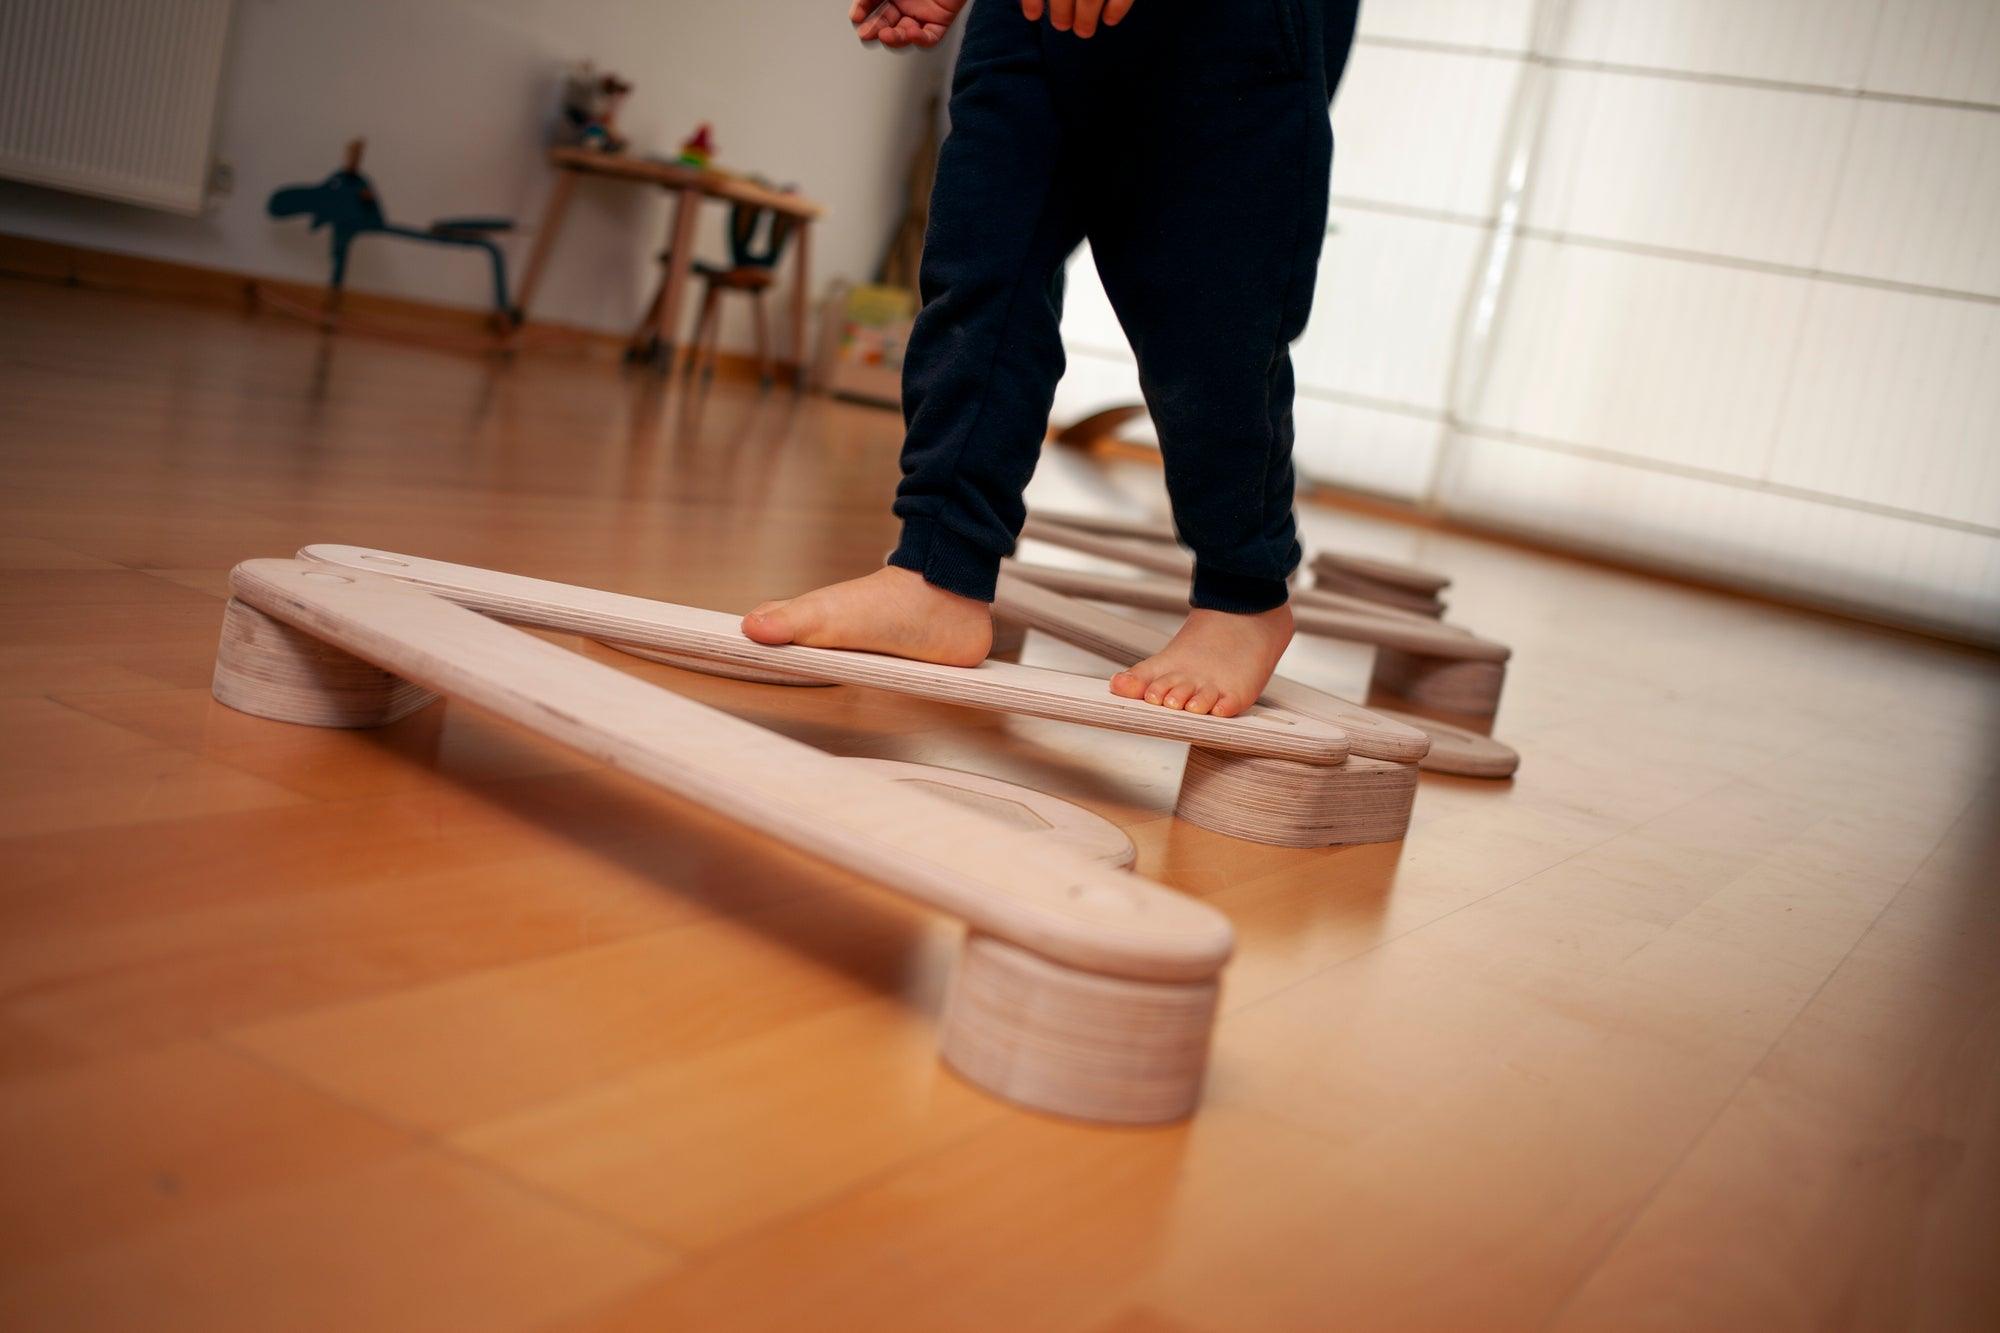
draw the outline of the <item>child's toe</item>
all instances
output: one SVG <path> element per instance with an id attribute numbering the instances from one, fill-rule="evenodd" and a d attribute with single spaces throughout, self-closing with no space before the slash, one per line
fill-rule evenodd
<path id="1" fill-rule="evenodd" d="M 1183 682 L 1175 684 L 1168 689 L 1162 700 L 1163 706 L 1177 710 L 1183 710 L 1188 702 L 1196 694 L 1196 686 L 1191 682 Z"/>
<path id="2" fill-rule="evenodd" d="M 1195 691 L 1185 706 L 1185 711 L 1197 714 L 1210 714 L 1218 700 L 1220 693 L 1214 686 L 1204 686 Z"/>
<path id="3" fill-rule="evenodd" d="M 1120 671 L 1110 678 L 1109 685 L 1111 692 L 1118 696 L 1130 699 L 1143 699 L 1147 682 L 1131 671 Z"/>

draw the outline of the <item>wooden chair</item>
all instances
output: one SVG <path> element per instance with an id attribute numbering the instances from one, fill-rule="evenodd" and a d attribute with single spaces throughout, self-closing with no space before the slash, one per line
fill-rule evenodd
<path id="1" fill-rule="evenodd" d="M 728 232 L 730 259 L 726 265 L 695 259 L 692 268 L 704 282 L 704 291 L 686 368 L 688 375 L 713 376 L 719 332 L 719 306 L 723 291 L 744 291 L 751 299 L 761 384 L 768 389 L 774 382 L 774 363 L 764 297 L 774 284 L 776 268 L 797 225 L 797 219 L 757 205 L 736 203 L 730 210 Z M 642 327 L 655 328 L 665 292 L 665 268 L 671 257 L 671 249 L 659 254 L 663 272 Z M 660 362 L 658 336 L 650 334 L 643 344 L 637 344 L 632 359 Z"/>

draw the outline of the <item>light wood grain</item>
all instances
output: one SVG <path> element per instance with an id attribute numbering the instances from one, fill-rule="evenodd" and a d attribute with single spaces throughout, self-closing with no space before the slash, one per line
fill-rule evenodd
<path id="1" fill-rule="evenodd" d="M 869 686 L 965 706 L 1073 722 L 1308 763 L 1338 763 L 1347 756 L 1348 737 L 1334 725 L 1265 708 L 1232 719 L 1187 714 L 1110 694 L 1102 680 L 990 660 L 973 668 L 949 667 L 868 653 L 754 643 L 741 634 L 738 616 L 367 548 L 320 544 L 303 548 L 301 558 L 341 568 L 390 577 L 507 621 L 834 682 Z"/>
<path id="2" fill-rule="evenodd" d="M 639 644 L 603 641 L 606 647 L 644 659 L 707 675 L 753 683 L 795 687 L 831 687 L 834 681 L 771 668 L 725 661 L 699 654 L 647 647 Z"/>

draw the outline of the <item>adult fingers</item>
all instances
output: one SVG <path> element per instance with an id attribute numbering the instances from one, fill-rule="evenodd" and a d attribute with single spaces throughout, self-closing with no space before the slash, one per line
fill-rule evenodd
<path id="1" fill-rule="evenodd" d="M 1043 0 L 1021 0 L 1021 7 L 1024 18 L 1031 22 L 1038 22 L 1044 13 L 1044 5 Z"/>
<path id="2" fill-rule="evenodd" d="M 1047 0 L 1050 20 L 1053 27 L 1059 31 L 1069 31 L 1073 28 L 1075 0 Z"/>
<path id="3" fill-rule="evenodd" d="M 884 28 L 893 25 L 898 15 L 893 2 L 870 6 L 870 11 L 858 25 L 855 34 L 864 42 L 877 39 Z"/>
<path id="4" fill-rule="evenodd" d="M 1088 38 L 1097 30 L 1099 15 L 1103 5 L 1103 0 L 1074 0 L 1074 32 L 1080 38 Z"/>
<path id="5" fill-rule="evenodd" d="M 1114 26 L 1120 22 L 1132 8 L 1134 0 L 1108 0 L 1104 7 L 1102 20 L 1105 26 Z"/>

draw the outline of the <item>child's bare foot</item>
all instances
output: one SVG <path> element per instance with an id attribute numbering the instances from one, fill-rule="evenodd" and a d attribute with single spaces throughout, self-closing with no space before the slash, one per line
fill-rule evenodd
<path id="1" fill-rule="evenodd" d="M 1184 711 L 1226 717 L 1239 715 L 1254 703 L 1268 683 L 1294 631 L 1293 615 L 1287 605 L 1259 614 L 1236 614 L 1196 608 L 1163 651 L 1110 678 L 1112 693 Z"/>
<path id="2" fill-rule="evenodd" d="M 914 572 L 889 565 L 864 577 L 823 587 L 794 598 L 763 603 L 746 616 L 741 624 L 745 635 L 758 643 L 864 650 L 947 665 L 970 666 L 983 662 L 991 649 L 993 630 L 990 608 L 984 603 L 935 588 Z"/>

